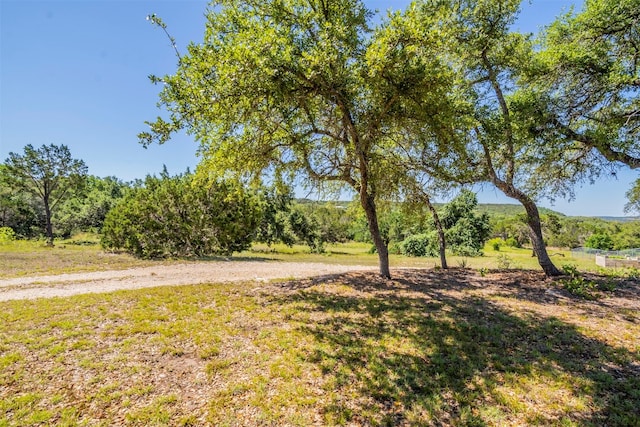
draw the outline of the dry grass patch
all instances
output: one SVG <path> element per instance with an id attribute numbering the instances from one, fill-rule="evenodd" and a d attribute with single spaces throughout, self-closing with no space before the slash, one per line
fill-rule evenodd
<path id="1" fill-rule="evenodd" d="M 2 262 L 0 269 L 0 279 L 25 276 L 29 276 L 96 271 L 131 268 L 158 264 L 158 262 L 137 259 L 129 255 L 108 253 L 104 252 L 97 244 L 89 245 L 81 245 L 68 242 L 57 242 L 55 247 L 47 247 L 43 242 L 33 241 L 13 241 L 0 243 L 0 258 Z"/>
<path id="2" fill-rule="evenodd" d="M 619 281 L 617 290 L 594 302 L 578 299 L 536 271 L 478 272 L 456 268 L 449 271 L 423 270 L 398 270 L 393 281 L 383 280 L 373 273 L 355 273 L 311 280 L 266 284 L 251 283 L 165 288 L 46 300 L 5 302 L 0 304 L 0 415 L 0 426 L 37 425 L 208 425 L 217 426 L 300 425 L 496 425 L 638 425 L 640 399 L 640 289 L 637 283 Z"/>

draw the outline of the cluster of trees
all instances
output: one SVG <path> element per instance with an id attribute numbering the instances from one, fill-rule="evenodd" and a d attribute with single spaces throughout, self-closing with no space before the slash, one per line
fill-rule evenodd
<path id="1" fill-rule="evenodd" d="M 236 180 L 214 180 L 189 173 L 171 177 L 166 170 L 158 177 L 152 176 L 127 184 L 114 177 L 101 178 L 87 175 L 83 161 L 73 159 L 66 146 L 49 145 L 36 149 L 28 145 L 22 154 L 11 153 L 5 164 L 0 164 L 0 227 L 6 235 L 27 238 L 44 234 L 51 245 L 55 236 L 67 237 L 78 231 L 101 232 L 103 247 L 113 250 L 124 250 L 141 257 L 176 256 L 200 256 L 214 254 L 229 254 L 246 249 L 254 242 L 294 244 L 307 244 L 312 252 L 324 252 L 324 244 L 351 241 L 371 242 L 368 218 L 358 202 L 337 203 L 294 200 L 291 188 L 284 185 L 250 187 Z M 439 256 L 446 267 L 445 252 L 468 256 L 480 255 L 488 238 L 499 238 L 498 244 L 520 247 L 530 242 L 526 211 L 509 212 L 506 205 L 491 215 L 478 212 L 476 195 L 463 189 L 449 204 L 435 206 L 431 203 L 387 202 L 381 204 L 378 212 L 380 235 L 389 252 L 411 256 Z M 636 222 L 615 222 L 592 218 L 570 218 L 544 209 L 540 219 L 545 245 L 572 248 L 582 246 L 606 250 L 615 250 L 640 247 L 640 224 Z"/>
<path id="2" fill-rule="evenodd" d="M 32 235 L 37 227 L 44 224 L 48 244 L 53 246 L 53 211 L 70 198 L 83 192 L 86 184 L 87 174 L 87 168 L 83 161 L 72 158 L 70 151 L 65 145 L 57 146 L 52 144 L 43 146 L 37 149 L 28 144 L 24 149 L 24 154 L 14 153 L 9 153 L 9 157 L 0 168 L 0 226 L 10 227 L 19 234 L 28 236 Z"/>
<path id="3" fill-rule="evenodd" d="M 159 177 L 149 176 L 144 180 L 126 184 L 113 177 L 101 178 L 87 175 L 84 162 L 72 158 L 67 146 L 45 145 L 36 150 L 31 146 L 25 147 L 24 154 L 12 153 L 0 170 L 0 177 L 5 185 L 0 196 L 0 227 L 12 236 L 33 237 L 45 233 L 48 243 L 52 245 L 54 236 L 66 237 L 77 231 L 101 232 L 103 247 L 113 250 L 124 250 L 141 257 L 178 256 L 202 256 L 212 254 L 229 254 L 246 249 L 254 242 L 295 244 L 306 243 L 313 252 L 323 252 L 325 244 L 353 240 L 369 241 L 366 218 L 356 204 L 335 204 L 308 201 L 294 202 L 291 189 L 283 185 L 250 189 L 238 181 L 211 179 L 188 173 L 171 177 L 166 170 Z M 432 219 L 419 207 L 414 206 L 409 210 L 401 204 L 390 204 L 381 217 L 385 243 L 392 246 L 395 252 L 415 256 L 433 255 L 437 250 L 437 236 Z M 489 216 L 474 214 L 477 203 L 474 193 L 464 191 L 444 208 L 441 214 L 447 241 L 453 253 L 479 255 L 489 232 Z"/>
<path id="4" fill-rule="evenodd" d="M 513 31 L 521 0 L 420 0 L 378 22 L 360 0 L 310 1 L 219 1 L 208 11 L 205 39 L 180 56 L 175 74 L 151 79 L 163 85 L 159 101 L 169 114 L 150 123 L 151 130 L 140 134 L 141 143 L 166 142 L 174 132 L 185 129 L 202 142 L 203 168 L 248 179 L 260 177 L 265 171 L 279 176 L 302 175 L 310 184 L 347 186 L 356 192 L 380 261 L 380 274 L 389 278 L 388 243 L 383 234 L 379 206 L 389 200 L 419 200 L 429 207 L 431 198 L 455 186 L 486 181 L 524 205 L 528 238 L 546 275 L 560 274 L 545 249 L 542 223 L 536 202 L 542 197 L 571 196 L 575 183 L 626 167 L 640 167 L 638 84 L 640 0 L 587 0 L 583 12 L 561 16 L 536 38 Z M 445 231 L 431 209 L 441 242 Z M 167 31 L 160 18 L 150 15 L 150 20 Z"/>
<path id="5" fill-rule="evenodd" d="M 568 217 L 552 213 L 541 214 L 541 223 L 544 240 L 546 245 L 561 248 L 571 248 L 586 247 L 605 250 L 620 250 L 640 247 L 640 223 L 636 221 L 610 221 L 597 218 L 575 217 Z M 491 235 L 505 241 L 509 246 L 521 247 L 529 243 L 524 214 L 517 214 L 512 216 L 497 215 L 491 216 Z"/>
<path id="6" fill-rule="evenodd" d="M 73 158 L 67 146 L 50 144 L 36 148 L 28 144 L 21 153 L 11 153 L 4 163 L 0 165 L 0 227 L 11 228 L 17 238 L 38 238 L 44 235 L 49 245 L 53 244 L 54 237 L 68 237 L 73 233 L 81 231 L 99 232 L 107 214 L 131 186 L 113 177 L 100 178 L 88 175 L 86 166 L 82 160 Z"/>
<path id="7" fill-rule="evenodd" d="M 426 206 L 413 203 L 389 203 L 381 205 L 379 217 L 381 234 L 391 253 L 413 256 L 439 256 L 442 249 L 458 255 L 477 256 L 482 254 L 482 249 L 491 233 L 489 214 L 477 212 L 477 199 L 475 194 L 468 190 L 463 190 L 450 202 L 436 208 L 436 215 L 440 224 L 436 224 L 433 214 Z M 352 214 L 352 240 L 366 242 L 371 241 L 367 228 L 366 216 L 356 203 L 350 206 Z M 441 248 L 441 239 L 444 243 L 444 248 Z"/>
<path id="8" fill-rule="evenodd" d="M 622 167 L 637 168 L 640 164 L 638 84 L 638 61 L 640 0 L 588 0 L 582 13 L 562 16 L 535 38 L 511 30 L 520 7 L 520 0 L 417 0 L 404 11 L 392 14 L 378 23 L 360 0 L 263 2 L 219 0 L 209 11 L 205 40 L 180 57 L 176 74 L 151 79 L 163 85 L 159 100 L 169 113 L 168 121 L 158 117 L 140 137 L 142 144 L 167 141 L 173 133 L 184 128 L 202 143 L 203 160 L 199 168 L 211 176 L 234 176 L 234 182 L 254 182 L 266 174 L 279 179 L 302 175 L 310 185 L 331 190 L 346 186 L 355 191 L 368 231 L 379 257 L 381 275 L 389 277 L 388 249 L 421 246 L 393 235 L 393 214 L 387 226 L 382 207 L 399 200 L 412 200 L 431 215 L 432 229 L 421 228 L 417 234 L 436 236 L 443 261 L 448 236 L 451 248 L 464 247 L 452 237 L 470 228 L 483 229 L 482 220 L 460 217 L 454 223 L 431 204 L 431 198 L 464 184 L 488 182 L 523 205 L 525 226 L 507 238 L 520 243 L 529 240 L 543 270 L 549 275 L 559 274 L 545 250 L 545 231 L 573 227 L 541 216 L 536 203 L 541 197 L 572 196 L 576 181 L 591 180 Z M 43 225 L 50 244 L 56 227 L 63 232 L 100 223 L 116 197 L 101 197 L 122 190 L 122 182 L 88 177 L 84 162 L 70 158 L 67 147 L 50 145 L 37 150 L 27 145 L 24 155 L 12 153 L 0 170 L 3 184 L 0 194 L 0 220 L 23 236 Z M 310 220 L 303 208 L 275 210 L 262 201 L 263 218 L 257 232 L 263 241 L 301 239 L 317 250 L 335 229 Z M 218 202 L 207 190 L 185 182 L 193 178 L 177 176 L 175 185 L 188 186 L 194 200 L 175 198 L 175 203 L 201 203 L 202 213 Z M 629 210 L 639 206 L 639 183 L 629 190 Z M 610 245 L 606 238 L 593 239 L 591 245 Z M 275 205 L 289 202 L 273 194 Z M 158 16 L 149 19 L 167 30 Z M 178 210 L 175 215 L 196 215 Z M 141 186 L 131 194 L 147 191 Z"/>

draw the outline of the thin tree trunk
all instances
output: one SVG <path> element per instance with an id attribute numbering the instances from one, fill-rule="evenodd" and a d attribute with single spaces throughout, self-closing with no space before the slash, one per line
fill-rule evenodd
<path id="1" fill-rule="evenodd" d="M 390 273 L 388 247 L 381 235 L 378 222 L 377 212 L 373 196 L 361 191 L 360 196 L 361 204 L 366 214 L 369 230 L 378 254 L 379 260 L 380 275 L 385 278 L 390 279 L 391 277 Z"/>
<path id="2" fill-rule="evenodd" d="M 439 245 L 439 253 L 441 262 L 441 266 L 444 270 L 448 268 L 446 257 L 446 246 L 445 235 L 443 227 L 437 212 L 430 199 L 427 195 L 424 195 L 426 203 L 433 217 L 436 228 L 437 229 Z"/>
<path id="3" fill-rule="evenodd" d="M 47 239 L 46 246 L 52 247 L 54 246 L 53 241 L 53 235 L 51 217 L 51 212 L 49 204 L 48 196 L 44 198 L 44 202 L 46 222 L 46 235 Z"/>

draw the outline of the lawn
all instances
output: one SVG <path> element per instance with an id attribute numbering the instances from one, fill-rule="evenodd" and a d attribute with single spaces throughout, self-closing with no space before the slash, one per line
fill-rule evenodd
<path id="1" fill-rule="evenodd" d="M 0 426 L 48 425 L 213 426 L 405 425 L 410 426 L 438 425 L 495 426 L 515 425 L 640 426 L 640 288 L 633 280 L 616 279 L 616 289 L 595 301 L 580 299 L 534 270 L 489 271 L 455 268 L 448 271 L 433 269 L 394 269 L 394 280 L 386 281 L 371 273 L 353 273 L 331 278 L 279 283 L 217 284 L 118 292 L 60 299 L 0 302 Z"/>

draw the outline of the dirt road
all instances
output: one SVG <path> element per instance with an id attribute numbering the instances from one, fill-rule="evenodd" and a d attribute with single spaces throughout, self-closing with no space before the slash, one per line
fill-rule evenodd
<path id="1" fill-rule="evenodd" d="M 17 278 L 0 280 L 0 301 L 71 296 L 76 294 L 109 292 L 117 290 L 208 283 L 215 283 L 239 281 L 267 281 L 275 279 L 295 279 L 343 273 L 351 271 L 376 269 L 376 267 L 271 261 L 211 261 L 147 267 L 124 270 L 118 270 Z"/>

